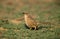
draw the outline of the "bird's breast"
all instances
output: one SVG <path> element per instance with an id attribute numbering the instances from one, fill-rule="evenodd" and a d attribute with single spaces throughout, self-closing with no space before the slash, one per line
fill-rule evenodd
<path id="1" fill-rule="evenodd" d="M 25 22 L 28 26 L 28 20 L 29 20 L 27 15 L 24 16 L 25 20 Z"/>

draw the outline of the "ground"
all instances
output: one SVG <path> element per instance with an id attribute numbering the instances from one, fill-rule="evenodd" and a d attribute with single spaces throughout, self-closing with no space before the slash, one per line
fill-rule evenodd
<path id="1" fill-rule="evenodd" d="M 1 20 L 0 21 L 0 39 L 60 39 L 60 5 L 55 3 L 56 1 L 54 3 L 54 0 L 53 1 L 51 0 L 0 0 L 0 19 L 1 19 L 5 18 L 3 19 L 10 19 L 8 20 L 13 19 L 21 18 L 23 16 L 22 12 L 27 12 L 33 15 L 34 16 L 35 15 L 39 17 L 36 17 L 36 20 L 43 22 L 49 22 L 54 24 L 50 25 L 48 23 L 47 24 L 49 25 L 45 25 L 46 23 L 44 24 L 38 25 L 40 26 L 44 26 L 42 27 L 41 27 L 37 30 L 31 30 L 25 27 L 25 23 L 23 19 L 23 21 L 21 21 L 21 23 L 17 25 L 9 22 L 8 23 L 4 21 L 4 22 Z M 58 3 L 58 2 L 57 1 L 57 3 Z"/>

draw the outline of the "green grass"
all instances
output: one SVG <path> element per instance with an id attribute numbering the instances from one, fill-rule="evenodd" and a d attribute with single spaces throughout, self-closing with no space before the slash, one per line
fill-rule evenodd
<path id="1" fill-rule="evenodd" d="M 45 25 L 43 23 L 44 27 L 37 30 L 30 30 L 30 29 L 28 29 L 25 27 L 24 22 L 20 23 L 19 25 L 17 25 L 10 23 L 7 24 L 7 23 L 5 23 L 0 20 L 0 27 L 3 27 L 4 29 L 7 29 L 7 31 L 4 30 L 0 30 L 0 39 L 60 39 L 60 27 L 57 26 L 60 26 L 59 24 L 60 24 L 60 6 L 55 5 L 54 3 L 43 3 L 40 5 L 40 4 L 31 4 L 29 5 L 28 1 L 27 0 L 25 1 L 25 0 L 22 0 L 22 2 L 26 3 L 27 2 L 28 4 L 25 4 L 23 7 L 21 7 L 19 11 L 16 11 L 13 13 L 12 18 L 18 18 L 24 15 L 22 15 L 22 12 L 26 11 L 27 12 L 31 13 L 31 14 L 35 14 L 39 16 L 39 18 L 37 18 L 38 21 L 45 22 L 47 21 L 55 24 L 54 25 L 52 25 L 52 27 L 50 27 L 49 23 L 48 25 Z M 10 12 L 12 12 L 15 7 L 16 6 L 8 7 L 7 5 L 6 7 L 3 7 L 3 4 L 0 5 L 0 10 L 6 10 L 6 13 L 3 14 L 7 14 L 8 13 L 8 14 L 12 14 Z M 45 14 L 49 14 L 48 19 L 46 18 L 47 16 Z M 4 18 L 6 17 L 8 18 L 9 15 L 6 16 L 3 15 Z M 39 26 L 42 26 L 42 25 L 39 25 Z M 57 27 L 56 29 L 55 27 Z M 51 28 L 53 29 L 51 30 Z M 38 1 L 41 1 L 41 0 Z M 30 7 L 30 6 L 32 6 Z M 4 8 L 4 9 L 3 8 Z M 16 31 L 15 31 L 16 30 Z"/>

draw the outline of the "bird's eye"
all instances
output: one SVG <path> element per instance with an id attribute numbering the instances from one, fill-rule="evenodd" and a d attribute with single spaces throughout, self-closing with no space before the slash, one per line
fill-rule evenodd
<path id="1" fill-rule="evenodd" d="M 26 14 L 24 12 L 21 14 Z"/>

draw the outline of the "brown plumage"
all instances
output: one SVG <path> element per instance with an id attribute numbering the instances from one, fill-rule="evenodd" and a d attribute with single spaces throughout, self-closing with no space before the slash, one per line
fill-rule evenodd
<path id="1" fill-rule="evenodd" d="M 36 21 L 36 19 L 35 21 L 29 13 L 23 13 L 24 15 L 25 24 L 31 29 L 34 28 L 36 30 L 38 26 L 38 25 Z"/>

